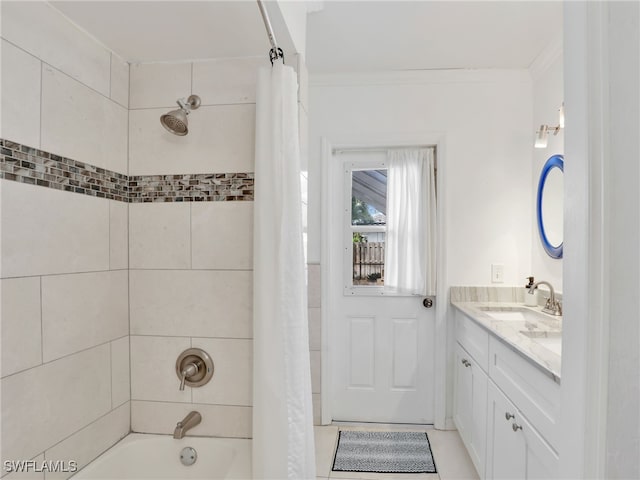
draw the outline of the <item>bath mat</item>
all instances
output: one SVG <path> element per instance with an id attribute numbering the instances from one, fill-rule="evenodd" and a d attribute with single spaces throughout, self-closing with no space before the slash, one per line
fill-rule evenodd
<path id="1" fill-rule="evenodd" d="M 426 432 L 382 432 L 360 431 L 340 431 L 332 470 L 350 472 L 397 473 L 437 473 Z"/>

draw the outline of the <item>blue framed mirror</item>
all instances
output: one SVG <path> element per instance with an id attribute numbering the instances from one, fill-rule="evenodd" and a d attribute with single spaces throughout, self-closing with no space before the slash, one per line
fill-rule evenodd
<path id="1" fill-rule="evenodd" d="M 537 196 L 537 224 L 542 245 L 546 253 L 554 259 L 561 259 L 563 255 L 563 210 L 564 184 L 563 180 L 564 160 L 563 155 L 554 155 L 547 160 L 542 169 L 538 185 Z"/>

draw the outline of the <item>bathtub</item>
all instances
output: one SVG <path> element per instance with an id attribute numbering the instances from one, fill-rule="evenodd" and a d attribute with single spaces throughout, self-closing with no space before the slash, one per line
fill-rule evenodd
<path id="1" fill-rule="evenodd" d="M 166 435 L 130 434 L 123 439 L 71 478 L 75 480 L 86 479 L 114 480 L 163 479 L 251 479 L 251 440 L 245 439 L 212 438 L 200 437 L 188 437 L 178 440 Z M 181 463 L 180 454 L 185 447 L 191 447 L 197 451 L 197 459 L 193 465 L 186 466 Z"/>

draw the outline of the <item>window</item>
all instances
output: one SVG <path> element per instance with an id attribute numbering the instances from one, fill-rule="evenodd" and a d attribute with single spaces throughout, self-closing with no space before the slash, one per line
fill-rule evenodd
<path id="1" fill-rule="evenodd" d="M 387 169 L 373 169 L 371 170 L 357 170 L 351 172 L 351 193 L 352 269 L 352 286 L 382 286 L 384 282 L 384 263 L 385 255 L 386 217 Z"/>

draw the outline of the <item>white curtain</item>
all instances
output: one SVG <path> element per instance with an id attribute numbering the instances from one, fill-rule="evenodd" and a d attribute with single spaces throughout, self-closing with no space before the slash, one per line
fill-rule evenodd
<path id="1" fill-rule="evenodd" d="M 436 295 L 436 272 L 437 232 L 435 158 L 433 148 L 408 148 L 388 150 L 387 213 L 387 233 L 385 249 L 385 288 L 405 294 L 426 295 Z"/>
<path id="2" fill-rule="evenodd" d="M 273 67 L 259 71 L 256 111 L 254 234 L 254 356 L 253 385 L 253 477 L 259 479 L 315 479 L 315 464 L 307 314 L 307 298 L 303 250 L 300 173 L 300 155 L 298 135 L 297 79 L 292 68 L 276 63 Z"/>

